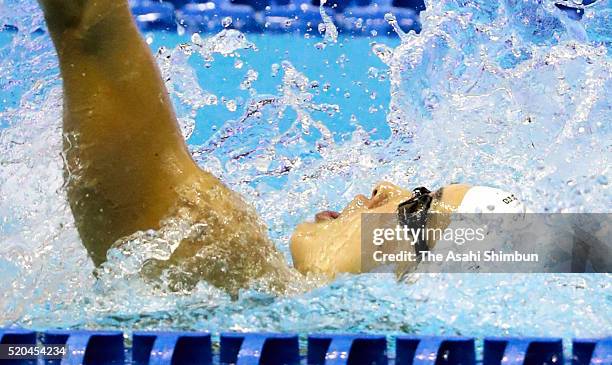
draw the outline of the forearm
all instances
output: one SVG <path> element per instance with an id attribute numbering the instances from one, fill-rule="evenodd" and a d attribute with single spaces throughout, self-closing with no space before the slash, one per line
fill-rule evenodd
<path id="1" fill-rule="evenodd" d="M 63 87 L 64 114 L 63 125 L 68 198 L 82 239 L 97 264 L 103 261 L 108 247 L 119 238 L 134 232 L 158 227 L 160 221 L 173 214 L 179 196 L 177 191 L 200 172 L 190 155 L 182 136 L 166 89 L 150 49 L 143 40 L 133 20 L 126 0 L 40 0 L 51 35 L 59 57 Z"/>
<path id="2" fill-rule="evenodd" d="M 181 135 L 169 97 L 156 63 L 149 48 L 142 38 L 133 20 L 126 0 L 40 0 L 59 57 L 64 89 L 64 132 L 78 132 L 89 144 L 113 146 L 119 141 L 128 140 L 141 151 L 163 148 L 172 151 L 188 164 L 193 164 Z"/>
<path id="3" fill-rule="evenodd" d="M 39 0 L 44 13 L 47 25 L 60 56 L 63 50 L 69 48 L 82 48 L 86 50 L 92 50 L 113 42 L 131 32 L 133 36 L 138 34 L 133 26 L 128 4 L 126 0 Z"/>
<path id="4" fill-rule="evenodd" d="M 65 29 L 74 28 L 78 26 L 82 18 L 82 13 L 87 1 L 85 0 L 38 0 L 44 13 L 47 24 L 49 28 L 52 32 L 58 32 Z"/>

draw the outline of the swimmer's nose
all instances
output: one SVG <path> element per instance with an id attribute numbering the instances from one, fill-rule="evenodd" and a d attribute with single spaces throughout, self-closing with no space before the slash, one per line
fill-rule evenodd
<path id="1" fill-rule="evenodd" d="M 374 188 L 368 203 L 368 208 L 372 209 L 377 207 L 385 203 L 385 202 L 395 190 L 395 186 L 388 183 L 378 183 Z"/>
<path id="2" fill-rule="evenodd" d="M 333 211 L 324 211 L 317 213 L 315 216 L 315 220 L 317 223 L 338 218 L 340 214 L 340 213 Z"/>
<path id="3" fill-rule="evenodd" d="M 367 204 L 368 208 L 372 209 L 386 204 L 389 200 L 405 196 L 409 197 L 413 194 L 410 191 L 403 189 L 396 185 L 389 182 L 384 181 L 379 183 L 375 186 L 373 190 L 370 198 Z"/>

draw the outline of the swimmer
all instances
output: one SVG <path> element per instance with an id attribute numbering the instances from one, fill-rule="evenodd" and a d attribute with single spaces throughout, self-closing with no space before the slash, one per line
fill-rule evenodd
<path id="1" fill-rule="evenodd" d="M 119 245 L 136 232 L 159 229 L 170 222 L 179 221 L 198 228 L 187 237 L 182 237 L 170 259 L 149 265 L 148 275 L 156 276 L 172 264 L 180 267 L 178 283 L 192 285 L 203 279 L 234 294 L 259 278 L 269 278 L 272 287 L 282 290 L 284 284 L 298 275 L 286 262 L 267 236 L 266 229 L 253 208 L 212 174 L 199 168 L 190 154 L 182 136 L 170 99 L 150 49 L 141 37 L 131 16 L 127 0 L 39 0 L 59 58 L 63 88 L 64 107 L 63 124 L 66 187 L 68 199 L 81 240 L 96 266 L 104 264 L 108 250 L 114 245 Z M 422 191 L 419 197 L 411 191 L 385 182 L 375 187 L 371 197 L 357 196 L 341 213 L 325 212 L 317 214 L 315 222 L 300 224 L 291 238 L 291 250 L 295 268 L 300 272 L 322 274 L 332 277 L 341 272 L 360 272 L 360 214 L 371 212 L 396 212 L 401 204 L 422 196 L 431 197 L 430 205 L 440 211 L 453 211 L 462 207 L 471 208 L 483 195 L 497 199 L 508 194 L 486 188 L 472 188 L 466 185 L 451 185 L 432 193 Z"/>
<path id="2" fill-rule="evenodd" d="M 437 217 L 442 217 L 450 213 L 476 213 L 485 212 L 508 213 L 526 213 L 526 206 L 513 195 L 497 188 L 460 184 L 452 184 L 432 192 L 423 187 L 409 191 L 388 182 L 381 182 L 374 188 L 370 198 L 359 195 L 341 212 L 324 212 L 317 214 L 313 223 L 302 223 L 296 228 L 291 239 L 291 249 L 294 265 L 300 272 L 311 272 L 322 273 L 332 277 L 341 272 L 360 273 L 363 269 L 361 258 L 361 213 L 383 213 L 397 215 L 399 226 L 409 226 L 414 225 L 407 218 L 415 213 L 422 216 L 424 220 L 416 223 L 416 227 L 423 225 L 431 228 L 447 226 L 447 222 L 427 222 L 428 214 L 441 214 Z M 417 242 L 415 246 L 416 252 L 432 249 L 436 242 Z M 403 267 L 402 271 L 412 269 Z"/>

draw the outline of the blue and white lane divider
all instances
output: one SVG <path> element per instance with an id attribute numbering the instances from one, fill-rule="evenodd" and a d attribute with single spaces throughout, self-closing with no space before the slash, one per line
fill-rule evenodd
<path id="1" fill-rule="evenodd" d="M 191 32 L 204 32 L 215 33 L 220 31 L 225 27 L 223 23 L 227 18 L 231 18 L 231 23 L 226 26 L 242 31 L 260 31 L 260 22 L 257 20 L 255 12 L 247 5 L 233 5 L 226 1 L 220 2 L 209 2 L 188 4 L 176 13 L 177 19 L 177 23 Z"/>
<path id="2" fill-rule="evenodd" d="M 193 32 L 217 32 L 223 29 L 224 19 L 231 18 L 233 23 L 229 27 L 244 31 L 287 32 L 299 32 L 303 33 L 315 30 L 321 21 L 317 1 L 299 0 L 178 0 L 170 1 L 148 0 L 129 0 L 136 21 L 142 30 L 174 30 L 178 24 Z M 394 13 L 400 27 L 405 31 L 414 30 L 420 32 L 419 13 L 426 8 L 423 0 L 328 0 L 328 4 L 336 4 L 326 10 L 333 18 L 340 31 L 353 35 L 392 34 L 392 29 L 384 19 L 384 13 Z M 557 8 L 566 13 L 569 18 L 580 21 L 584 14 L 584 7 L 589 6 L 599 0 L 557 0 L 555 4 Z"/>
<path id="3" fill-rule="evenodd" d="M 188 3 L 176 9 L 170 2 L 162 2 L 151 0 L 131 0 L 130 4 L 134 18 L 142 30 L 165 30 L 174 31 L 179 25 L 191 32 L 205 32 L 210 33 L 219 32 L 225 27 L 251 32 L 318 33 L 318 26 L 322 21 L 319 8 L 311 3 L 300 0 L 296 1 L 270 0 L 269 5 L 257 11 L 251 5 L 235 3 L 229 0 L 205 0 Z M 352 35 L 391 34 L 393 29 L 384 18 L 386 13 L 394 14 L 400 26 L 404 31 L 420 29 L 418 14 L 414 9 L 394 6 L 392 0 L 376 0 L 375 4 L 367 0 L 349 0 L 341 12 L 330 8 L 326 10 L 341 31 Z"/>
<path id="4" fill-rule="evenodd" d="M 0 345 L 19 345 L 28 344 L 67 345 L 67 355 L 61 360 L 47 360 L 38 364 L 55 365 L 98 365 L 121 364 L 148 365 L 228 364 L 245 365 L 390 365 L 546 365 L 564 364 L 579 365 L 612 365 L 612 337 L 600 339 L 575 339 L 572 344 L 572 359 L 564 359 L 562 340 L 557 338 L 484 338 L 483 359 L 476 359 L 475 338 L 461 337 L 395 336 L 395 354 L 388 354 L 387 337 L 381 335 L 341 334 L 315 334 L 307 336 L 307 348 L 305 353 L 301 353 L 297 334 L 251 333 L 221 333 L 218 352 L 214 351 L 210 334 L 195 332 L 133 332 L 131 348 L 125 349 L 123 333 L 118 331 L 51 331 L 36 332 L 19 329 L 0 329 Z M 0 360 L 0 364 L 37 364 L 35 360 Z"/>
<path id="5" fill-rule="evenodd" d="M 132 337 L 133 341 L 132 348 L 132 361 L 133 365 L 161 364 L 211 364 L 213 358 L 211 336 L 207 333 L 173 332 L 135 332 Z"/>
<path id="6" fill-rule="evenodd" d="M 176 21 L 175 8 L 173 4 L 168 2 L 150 1 L 136 1 L 132 0 L 130 3 L 132 14 L 139 27 L 144 30 L 167 29 L 176 29 Z"/>
<path id="7" fill-rule="evenodd" d="M 298 336 L 294 334 L 276 334 L 254 333 L 225 333 L 220 335 L 220 349 L 219 364 L 251 365 L 264 364 L 275 365 L 300 365 L 300 358 Z"/>
<path id="8" fill-rule="evenodd" d="M 455 364 L 476 364 L 475 351 L 475 341 L 473 338 L 461 337 L 430 337 L 408 336 L 399 336 L 396 340 L 396 365 Z"/>
<path id="9" fill-rule="evenodd" d="M 217 32 L 223 29 L 225 21 L 227 27 L 243 31 L 260 32 L 307 33 L 318 34 L 318 25 L 322 22 L 318 7 L 302 0 L 272 0 L 262 9 L 257 10 L 251 5 L 234 3 L 230 0 L 177 1 L 177 7 L 170 2 L 151 0 L 130 0 L 130 4 L 135 21 L 142 30 L 147 31 L 156 30 L 175 31 L 179 25 L 191 32 Z M 351 35 L 391 35 L 396 34 L 384 18 L 385 13 L 393 13 L 401 29 L 406 32 L 412 30 L 420 32 L 421 26 L 418 15 L 422 7 L 411 5 L 414 0 L 348 0 L 341 11 L 330 9 L 326 10 L 333 19 L 340 32 Z M 585 13 L 583 8 L 601 0 L 559 0 L 554 4 L 562 11 L 566 13 L 569 18 L 580 21 Z M 19 31 L 15 25 L 0 26 L 0 31 Z M 572 5 L 572 1 L 582 1 L 580 5 Z M 231 18 L 231 24 L 227 24 L 227 18 Z M 247 2 L 260 0 L 240 0 Z M 42 32 L 42 28 L 35 31 Z"/>
<path id="10" fill-rule="evenodd" d="M 119 331 L 69 331 L 56 330 L 52 331 L 47 331 L 42 333 L 40 339 L 41 344 L 46 345 L 66 345 L 69 351 L 66 357 L 62 360 L 47 360 L 44 364 L 51 365 L 56 365 L 99 364 L 109 364 L 116 363 L 124 360 L 124 342 L 123 333 Z"/>
<path id="11" fill-rule="evenodd" d="M 317 365 L 363 364 L 387 364 L 387 345 L 385 336 L 367 335 L 334 335 L 316 334 L 308 336 L 307 364 Z"/>

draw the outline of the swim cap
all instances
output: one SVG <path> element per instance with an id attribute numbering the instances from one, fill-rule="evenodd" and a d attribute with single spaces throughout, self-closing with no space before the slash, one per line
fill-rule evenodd
<path id="1" fill-rule="evenodd" d="M 468 190 L 456 212 L 459 213 L 526 213 L 527 210 L 524 204 L 513 194 L 500 189 L 483 186 L 474 186 Z"/>

